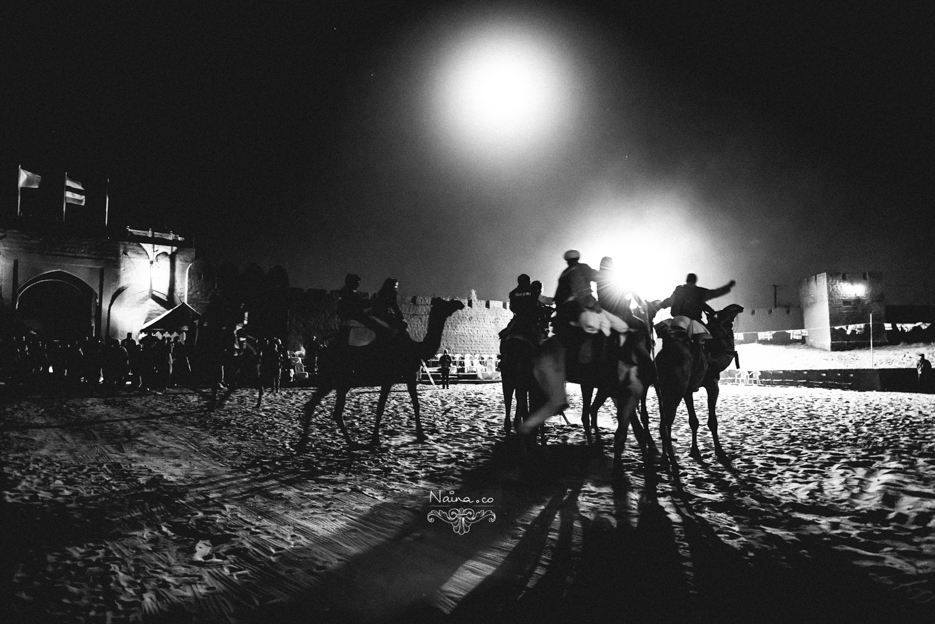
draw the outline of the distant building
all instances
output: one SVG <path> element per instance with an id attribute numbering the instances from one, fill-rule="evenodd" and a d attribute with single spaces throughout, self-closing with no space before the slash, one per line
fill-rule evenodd
<path id="1" fill-rule="evenodd" d="M 803 280 L 800 285 L 800 296 L 803 312 L 804 328 L 807 332 L 807 344 L 826 350 L 840 350 L 871 346 L 888 344 L 885 329 L 886 311 L 884 297 L 884 282 L 882 273 L 822 273 Z"/>
<path id="2" fill-rule="evenodd" d="M 195 251 L 192 241 L 176 234 L 133 229 L 93 233 L 73 234 L 61 228 L 0 227 L 0 307 L 4 324 L 17 324 L 55 339 L 74 339 L 83 337 L 122 338 L 129 334 L 136 335 L 147 322 L 160 316 L 186 301 L 188 269 L 194 261 Z"/>

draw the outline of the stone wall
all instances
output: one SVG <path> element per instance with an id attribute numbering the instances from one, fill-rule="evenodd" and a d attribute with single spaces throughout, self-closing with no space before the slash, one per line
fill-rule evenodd
<path id="1" fill-rule="evenodd" d="M 451 317 L 446 325 L 442 340 L 441 349 L 447 348 L 451 353 L 466 354 L 499 354 L 499 331 L 506 327 L 512 315 L 503 301 L 462 299 L 466 307 Z M 421 302 L 427 298 L 417 298 L 423 306 Z"/>
<path id="2" fill-rule="evenodd" d="M 451 353 L 470 354 L 499 354 L 499 341 L 498 332 L 506 326 L 512 316 L 503 301 L 460 299 L 466 306 L 447 320 L 440 349 L 448 348 Z M 290 350 L 301 350 L 337 331 L 339 323 L 335 310 L 337 291 L 290 289 L 288 300 L 288 315 L 287 340 Z M 432 297 L 422 296 L 401 296 L 399 300 L 400 308 L 409 324 L 409 332 L 413 339 L 422 340 L 426 334 Z M 362 293 L 366 298 L 372 295 Z"/>
<path id="3" fill-rule="evenodd" d="M 734 333 L 742 333 L 777 331 L 787 331 L 804 329 L 803 310 L 800 306 L 788 306 L 790 307 L 766 308 L 745 308 L 744 312 L 738 316 L 734 322 Z"/>
<path id="4" fill-rule="evenodd" d="M 867 322 L 869 313 L 873 313 L 882 320 L 884 309 L 883 277 L 880 273 L 841 273 L 839 274 L 828 274 L 829 307 L 832 326 Z"/>

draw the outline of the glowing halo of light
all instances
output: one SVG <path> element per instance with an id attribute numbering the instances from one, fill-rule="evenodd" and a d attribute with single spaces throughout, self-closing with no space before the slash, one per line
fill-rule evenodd
<path id="1" fill-rule="evenodd" d="M 449 146 L 460 153 L 478 160 L 507 160 L 535 155 L 536 150 L 556 140 L 568 129 L 575 106 L 576 79 L 571 58 L 566 56 L 564 42 L 547 27 L 532 20 L 523 23 L 515 18 L 472 25 L 443 52 L 436 79 L 437 129 Z"/>
<path id="2" fill-rule="evenodd" d="M 664 183 L 657 181 L 642 187 L 625 189 L 607 186 L 594 189 L 574 210 L 581 215 L 581 224 L 574 232 L 570 246 L 579 249 L 583 260 L 597 270 L 604 255 L 613 258 L 618 278 L 624 289 L 631 290 L 647 301 L 668 297 L 676 286 L 683 283 L 688 272 L 694 272 L 709 276 L 716 273 L 717 260 L 712 251 L 711 238 L 705 221 L 698 216 L 706 211 L 689 188 L 659 189 Z"/>

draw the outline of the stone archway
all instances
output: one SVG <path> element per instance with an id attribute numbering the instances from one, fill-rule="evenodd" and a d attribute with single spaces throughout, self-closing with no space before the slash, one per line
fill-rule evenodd
<path id="1" fill-rule="evenodd" d="M 90 286 L 72 274 L 62 271 L 52 271 L 38 276 L 25 283 L 19 290 L 17 295 L 16 312 L 19 319 L 25 326 L 50 339 L 71 340 L 95 336 L 96 293 Z"/>

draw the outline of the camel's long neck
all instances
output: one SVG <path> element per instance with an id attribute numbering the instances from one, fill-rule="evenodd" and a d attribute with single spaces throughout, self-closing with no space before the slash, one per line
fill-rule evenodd
<path id="1" fill-rule="evenodd" d="M 430 313 L 426 335 L 420 344 L 419 351 L 421 359 L 425 360 L 433 357 L 438 351 L 441 345 L 441 340 L 444 328 L 447 318 L 442 311 L 433 308 Z"/>
<path id="2" fill-rule="evenodd" d="M 729 353 L 733 353 L 735 349 L 735 343 L 733 331 L 733 324 L 729 323 L 722 325 L 718 323 L 714 335 L 714 350 L 718 352 Z"/>

